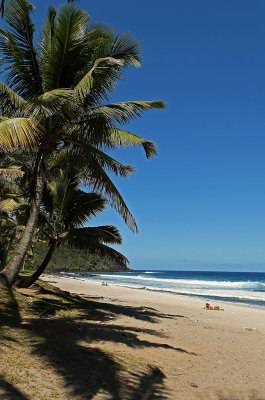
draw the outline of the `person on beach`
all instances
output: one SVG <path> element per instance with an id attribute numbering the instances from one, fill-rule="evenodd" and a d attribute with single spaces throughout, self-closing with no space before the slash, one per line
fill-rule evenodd
<path id="1" fill-rule="evenodd" d="M 208 310 L 214 310 L 219 311 L 220 310 L 224 311 L 224 309 L 222 309 L 218 306 L 216 306 L 212 307 L 209 303 L 206 303 L 206 307 L 204 307 Z"/>

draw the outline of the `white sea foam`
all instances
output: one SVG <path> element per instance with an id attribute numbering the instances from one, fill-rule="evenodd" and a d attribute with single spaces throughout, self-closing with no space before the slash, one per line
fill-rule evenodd
<path id="1" fill-rule="evenodd" d="M 136 285 L 129 285 L 125 283 L 113 283 L 113 285 L 118 286 L 127 287 L 137 289 L 143 289 L 151 291 L 156 291 L 181 295 L 188 295 L 204 297 L 207 299 L 209 295 L 210 296 L 218 297 L 223 300 L 231 298 L 232 299 L 246 300 L 263 301 L 265 302 L 265 293 L 260 292 L 240 291 L 225 290 L 219 291 L 214 290 L 214 292 L 212 292 L 207 289 L 186 289 L 182 288 L 162 287 L 164 288 L 152 286 L 140 287 Z"/>
<path id="2" fill-rule="evenodd" d="M 221 287 L 226 288 L 224 287 L 237 288 L 244 288 L 265 290 L 265 284 L 260 282 L 252 282 L 238 281 L 234 282 L 230 281 L 217 281 L 199 280 L 177 279 L 169 279 L 153 278 L 139 275 L 135 276 L 129 275 L 109 275 L 105 274 L 103 275 L 97 275 L 101 277 L 110 278 L 115 281 L 121 278 L 124 279 L 147 281 L 154 282 L 158 282 L 162 284 L 166 283 L 170 283 L 176 285 L 200 286 L 201 287 Z"/>
<path id="3" fill-rule="evenodd" d="M 206 300 L 212 298 L 219 302 L 227 301 L 236 302 L 242 302 L 252 304 L 258 304 L 265 303 L 265 283 L 256 281 L 224 281 L 213 280 L 187 279 L 167 278 L 165 279 L 148 275 L 153 272 L 146 271 L 148 273 L 143 272 L 138 274 L 99 274 L 94 277 L 85 278 L 101 284 L 103 281 L 107 281 L 110 286 L 120 286 L 135 289 L 145 290 L 157 292 L 171 293 L 173 295 L 198 296 Z"/>

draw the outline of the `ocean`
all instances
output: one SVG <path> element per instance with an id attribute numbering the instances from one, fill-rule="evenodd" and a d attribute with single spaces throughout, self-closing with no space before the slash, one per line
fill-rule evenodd
<path id="1" fill-rule="evenodd" d="M 265 273 L 251 272 L 222 272 L 200 271 L 137 271 L 130 273 L 99 273 L 94 276 L 84 277 L 79 276 L 80 279 L 87 279 L 101 283 L 104 282 L 110 285 L 121 286 L 148 291 L 169 293 L 177 295 L 195 297 L 220 305 L 224 302 L 234 303 L 249 306 L 261 308 L 265 308 Z"/>

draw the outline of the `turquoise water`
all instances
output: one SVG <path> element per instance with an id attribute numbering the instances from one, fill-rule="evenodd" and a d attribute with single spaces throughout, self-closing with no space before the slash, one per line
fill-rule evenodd
<path id="1" fill-rule="evenodd" d="M 105 282 L 111 285 L 123 286 L 132 288 L 157 292 L 164 292 L 178 295 L 198 297 L 207 300 L 218 300 L 219 303 L 225 302 L 238 303 L 258 307 L 265 307 L 265 273 L 237 272 L 221 272 L 199 271 L 136 271 L 132 273 L 100 273 L 91 277 L 78 277 L 81 279 L 87 279 L 101 283 Z"/>

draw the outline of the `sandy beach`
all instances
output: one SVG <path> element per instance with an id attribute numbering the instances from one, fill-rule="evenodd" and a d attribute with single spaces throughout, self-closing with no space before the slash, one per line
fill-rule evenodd
<path id="1" fill-rule="evenodd" d="M 265 382 L 264 378 L 265 362 L 265 310 L 242 307 L 225 303 L 219 304 L 225 311 L 210 311 L 203 308 L 205 304 L 202 300 L 162 293 L 157 293 L 115 286 L 103 286 L 99 283 L 70 278 L 46 275 L 42 279 L 63 290 L 89 297 L 114 306 L 120 307 L 123 311 L 118 313 L 111 321 L 100 322 L 100 324 L 110 324 L 118 329 L 123 329 L 123 338 L 119 341 L 102 337 L 102 340 L 89 344 L 105 350 L 127 353 L 139 363 L 143 360 L 160 369 L 163 373 L 163 389 L 158 399 L 179 399 L 188 400 L 197 399 L 242 400 L 246 399 L 257 400 L 265 400 Z M 94 399 L 101 399 L 100 394 Z M 132 312 L 137 309 L 137 313 Z"/>

